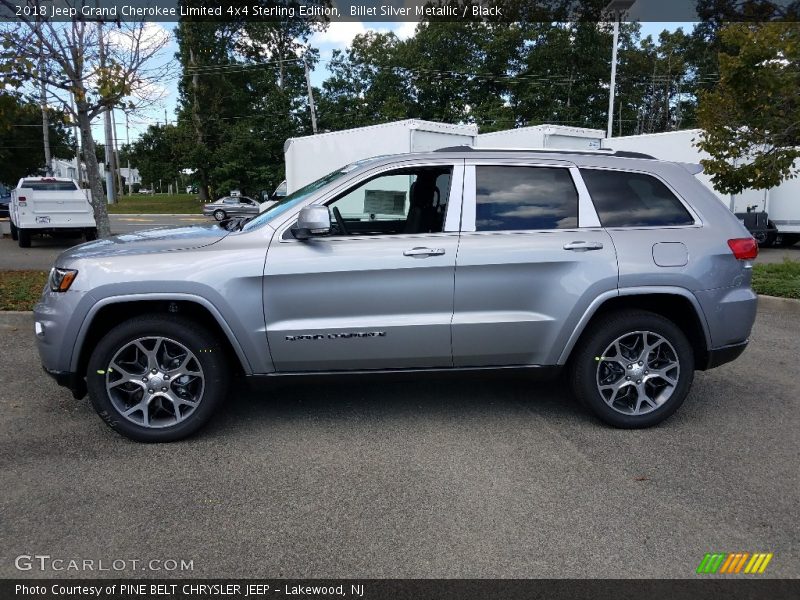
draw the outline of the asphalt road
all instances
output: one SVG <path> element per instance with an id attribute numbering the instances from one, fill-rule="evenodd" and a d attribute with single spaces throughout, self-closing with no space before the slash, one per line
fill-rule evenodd
<path id="1" fill-rule="evenodd" d="M 22 249 L 7 236 L 0 240 L 0 270 L 9 269 L 50 269 L 55 259 L 63 250 L 83 241 L 83 238 L 67 239 L 57 239 L 34 236 L 31 249 Z M 111 219 L 112 233 L 127 233 L 143 229 L 166 226 L 178 226 L 214 222 L 211 218 L 200 215 L 110 215 Z M 800 260 L 800 243 L 788 248 L 761 249 L 757 261 L 763 263 L 772 263 L 781 262 L 786 258 L 793 260 Z"/>
<path id="2" fill-rule="evenodd" d="M 642 431 L 619 431 L 598 424 L 563 394 L 560 384 L 541 385 L 524 380 L 423 380 L 398 384 L 364 379 L 348 382 L 293 385 L 255 394 L 239 388 L 206 430 L 191 440 L 169 445 L 143 445 L 127 441 L 106 427 L 83 400 L 75 400 L 40 371 L 28 316 L 0 315 L 0 489 L 0 577 L 88 576 L 79 572 L 17 572 L 13 560 L 20 553 L 93 560 L 193 560 L 192 576 L 329 577 L 692 577 L 705 552 L 774 552 L 765 577 L 795 577 L 800 573 L 799 478 L 800 399 L 797 374 L 800 307 L 798 303 L 770 300 L 761 305 L 750 348 L 737 362 L 697 376 L 692 393 L 680 411 L 661 427 Z M 164 576 L 162 572 L 135 572 L 140 576 Z"/>

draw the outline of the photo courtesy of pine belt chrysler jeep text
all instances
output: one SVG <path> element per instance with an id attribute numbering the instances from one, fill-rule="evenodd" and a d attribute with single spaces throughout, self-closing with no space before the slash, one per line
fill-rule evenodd
<path id="1" fill-rule="evenodd" d="M 237 373 L 253 381 L 288 375 L 510 369 L 551 376 L 567 368 L 572 392 L 602 421 L 621 428 L 654 426 L 675 412 L 686 398 L 695 373 L 735 359 L 745 349 L 755 317 L 757 298 L 751 288 L 751 270 L 758 246 L 739 221 L 694 175 L 697 166 L 663 162 L 642 154 L 618 152 L 479 150 L 458 146 L 428 153 L 379 157 L 346 166 L 291 194 L 257 216 L 202 226 L 147 230 L 82 244 L 59 255 L 34 315 L 36 340 L 44 368 L 78 398 L 87 394 L 103 421 L 123 435 L 142 441 L 172 441 L 193 433 L 211 418 Z"/>

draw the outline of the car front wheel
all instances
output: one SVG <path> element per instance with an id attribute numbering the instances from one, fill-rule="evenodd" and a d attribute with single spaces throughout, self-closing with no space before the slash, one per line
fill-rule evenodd
<path id="1" fill-rule="evenodd" d="M 227 389 L 227 363 L 219 341 L 207 330 L 195 322 L 178 316 L 147 315 L 129 320 L 112 329 L 98 344 L 90 357 L 87 374 L 87 385 L 92 405 L 107 425 L 128 438 L 145 442 L 169 442 L 187 437 L 202 427 L 225 397 Z"/>
<path id="2" fill-rule="evenodd" d="M 672 321 L 654 313 L 630 310 L 611 313 L 600 317 L 581 340 L 572 360 L 573 390 L 581 402 L 603 421 L 613 426 L 623 428 L 641 428 L 656 425 L 672 415 L 683 403 L 690 389 L 694 373 L 694 356 L 692 348 L 684 333 Z"/>
<path id="3" fill-rule="evenodd" d="M 227 217 L 226 213 L 222 210 L 217 209 L 213 213 L 214 218 L 218 221 L 222 221 Z"/>

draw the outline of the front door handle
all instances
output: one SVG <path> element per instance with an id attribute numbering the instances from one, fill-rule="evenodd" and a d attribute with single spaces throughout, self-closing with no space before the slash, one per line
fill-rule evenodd
<path id="1" fill-rule="evenodd" d="M 417 257 L 422 258 L 430 256 L 445 255 L 445 249 L 441 248 L 436 248 L 416 247 L 409 250 L 404 251 L 404 256 Z"/>
<path id="2" fill-rule="evenodd" d="M 562 249 L 583 252 L 591 250 L 598 250 L 603 248 L 603 244 L 599 242 L 574 241 L 564 245 Z"/>

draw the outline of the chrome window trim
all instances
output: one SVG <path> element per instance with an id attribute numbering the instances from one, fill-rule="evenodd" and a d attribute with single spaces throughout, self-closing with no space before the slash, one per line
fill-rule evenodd
<path id="1" fill-rule="evenodd" d="M 604 228 L 610 231 L 661 229 L 674 229 L 695 228 L 702 227 L 704 223 L 701 217 L 677 190 L 666 180 L 658 174 L 651 171 L 638 169 L 601 166 L 577 166 L 578 174 L 582 179 L 581 170 L 597 170 L 621 172 L 633 173 L 653 177 L 663 184 L 675 197 L 689 214 L 694 221 L 692 224 L 680 225 L 658 225 L 636 226 L 610 226 Z M 591 201 L 591 195 L 588 191 L 587 186 L 587 192 Z"/>
<path id="2" fill-rule="evenodd" d="M 462 197 L 460 193 L 455 199 L 458 204 L 457 210 L 453 203 L 457 185 L 462 185 L 463 193 L 463 171 L 464 163 L 463 159 L 444 158 L 440 160 L 410 160 L 397 162 L 374 167 L 342 182 L 334 188 L 322 195 L 309 200 L 297 207 L 291 214 L 287 215 L 285 220 L 274 226 L 279 243 L 307 243 L 290 236 L 284 237 L 296 220 L 300 210 L 305 207 L 327 203 L 348 190 L 384 173 L 400 169 L 431 166 L 450 166 L 452 169 L 450 193 L 443 231 L 436 233 L 400 234 L 361 236 L 336 236 L 332 238 L 319 237 L 318 240 L 328 239 L 343 240 L 361 239 L 414 238 L 421 236 L 441 236 L 447 234 L 458 233 L 458 224 L 461 218 Z M 449 229 L 455 224 L 455 229 Z"/>

